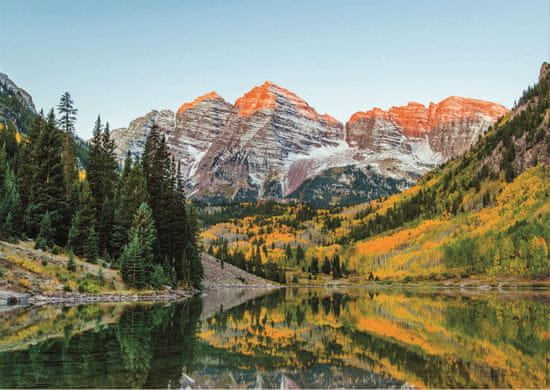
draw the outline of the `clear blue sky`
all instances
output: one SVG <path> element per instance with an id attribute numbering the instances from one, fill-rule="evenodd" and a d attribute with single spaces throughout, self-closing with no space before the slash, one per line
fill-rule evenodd
<path id="1" fill-rule="evenodd" d="M 37 106 L 48 109 L 56 104 L 62 92 L 71 91 L 79 110 L 78 133 L 86 137 L 90 135 L 94 119 L 99 113 L 115 127 L 126 126 L 130 120 L 153 109 L 176 109 L 181 104 L 213 89 L 231 102 L 255 85 L 270 80 L 299 94 L 321 113 L 326 112 L 344 121 L 355 111 L 403 104 L 412 100 L 423 103 L 440 100 L 449 95 L 462 95 L 495 101 L 510 106 L 526 86 L 536 80 L 540 64 L 549 56 L 549 0 L 402 0 L 310 1 L 290 0 L 264 1 L 88 0 L 71 1 L 51 0 L 0 0 L 0 38 L 0 69 L 32 94 Z"/>

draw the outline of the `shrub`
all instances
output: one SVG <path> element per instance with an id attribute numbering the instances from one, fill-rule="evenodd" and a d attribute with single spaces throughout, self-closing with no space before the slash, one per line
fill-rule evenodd
<path id="1" fill-rule="evenodd" d="M 80 282 L 78 286 L 78 289 L 80 293 L 85 293 L 96 294 L 100 292 L 100 287 L 95 281 L 89 280 L 88 279 Z"/>

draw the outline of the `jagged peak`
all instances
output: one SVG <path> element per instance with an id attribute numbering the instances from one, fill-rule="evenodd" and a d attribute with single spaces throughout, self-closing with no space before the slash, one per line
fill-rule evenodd
<path id="1" fill-rule="evenodd" d="M 235 101 L 235 105 L 238 109 L 239 114 L 242 116 L 250 116 L 258 111 L 270 109 L 274 108 L 276 104 L 276 94 L 271 90 L 279 86 L 267 81 L 262 84 L 251 89 Z"/>
<path id="2" fill-rule="evenodd" d="M 332 125 L 341 125 L 339 121 L 327 114 L 320 114 L 303 99 L 295 93 L 271 81 L 265 81 L 264 83 L 251 89 L 235 101 L 235 106 L 241 116 L 250 116 L 259 111 L 267 110 L 271 110 L 277 107 L 278 102 L 278 98 L 285 100 L 297 109 L 296 110 L 307 118 L 314 120 L 320 120 Z"/>
<path id="3" fill-rule="evenodd" d="M 223 99 L 216 91 L 212 91 L 198 97 L 191 102 L 189 102 L 182 104 L 178 110 L 178 113 L 181 113 L 195 106 L 204 101 Z"/>
<path id="4" fill-rule="evenodd" d="M 30 109 L 33 113 L 37 112 L 33 102 L 32 97 L 26 90 L 20 87 L 12 80 L 10 78 L 7 74 L 0 72 L 0 82 L 5 85 L 6 88 L 14 93 L 20 101 L 24 102 L 28 109 Z"/>
<path id="5" fill-rule="evenodd" d="M 367 111 L 360 111 L 353 114 L 349 120 L 350 124 L 362 119 L 378 119 L 391 120 L 403 128 L 406 134 L 419 135 L 430 130 L 435 126 L 470 117 L 481 114 L 496 119 L 508 112 L 507 108 L 497 103 L 465 97 L 457 96 L 450 96 L 437 103 L 430 102 L 428 106 L 417 102 L 412 101 L 403 106 L 393 106 L 387 110 L 383 110 L 377 107 Z"/>

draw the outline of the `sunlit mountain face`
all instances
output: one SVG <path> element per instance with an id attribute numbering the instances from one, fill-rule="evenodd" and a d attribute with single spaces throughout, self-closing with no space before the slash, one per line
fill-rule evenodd
<path id="1" fill-rule="evenodd" d="M 321 114 L 295 93 L 272 82 L 266 82 L 251 89 L 232 104 L 213 91 L 181 105 L 176 113 L 171 110 L 152 111 L 130 122 L 127 128 L 115 129 L 113 133 L 118 158 L 121 163 L 129 151 L 136 159 L 143 151 L 145 140 L 152 126 L 158 126 L 176 160 L 180 161 L 188 195 L 193 199 L 211 202 L 242 201 L 291 198 L 324 205 L 341 202 L 343 197 L 353 196 L 354 202 L 371 199 L 399 191 L 415 182 L 418 177 L 441 163 L 466 151 L 498 118 L 507 113 L 508 109 L 499 104 L 470 98 L 451 96 L 438 103 L 421 104 L 414 102 L 385 111 L 378 108 L 353 113 L 345 124 L 326 114 Z M 338 196 L 328 196 L 328 201 L 318 194 L 329 195 L 340 191 Z M 350 170 L 345 176 L 337 170 L 343 168 Z"/>
<path id="2" fill-rule="evenodd" d="M 546 387 L 548 378 L 546 361 L 550 347 L 548 321 L 550 306 L 547 296 L 528 293 L 495 294 L 478 292 L 468 294 L 377 290 L 359 288 L 337 289 L 288 288 L 267 292 L 230 290 L 172 305 L 99 305 L 65 308 L 51 306 L 40 308 L 18 308 L 5 315 L 0 356 L 0 387 L 228 387 L 419 387 Z"/>

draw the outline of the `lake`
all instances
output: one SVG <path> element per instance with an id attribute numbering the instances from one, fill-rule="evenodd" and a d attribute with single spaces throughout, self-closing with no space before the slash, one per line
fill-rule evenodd
<path id="1" fill-rule="evenodd" d="M 329 387 L 550 387 L 550 299 L 547 295 L 530 292 L 465 292 L 351 288 L 344 289 L 312 288 L 286 288 L 267 291 L 251 289 L 218 291 L 182 302 L 166 304 L 100 304 L 81 306 L 57 306 L 0 308 L 0 387 L 109 387 L 262 387 L 266 388 Z"/>

